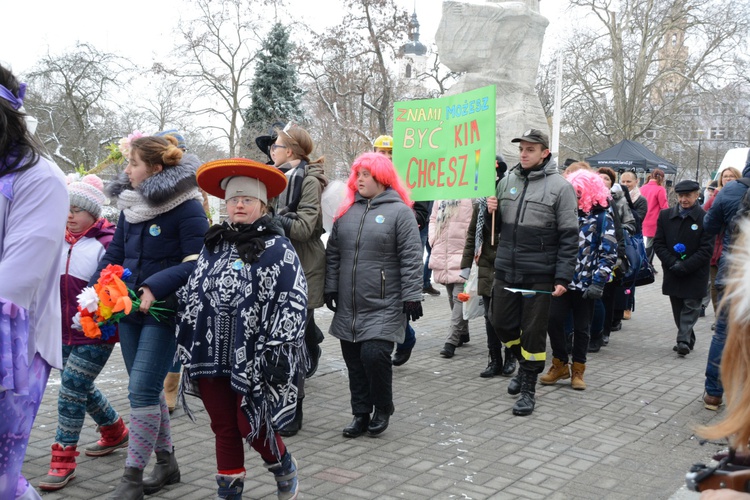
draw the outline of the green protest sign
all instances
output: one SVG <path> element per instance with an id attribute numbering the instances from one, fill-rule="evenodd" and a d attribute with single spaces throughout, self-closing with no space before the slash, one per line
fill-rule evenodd
<path id="1" fill-rule="evenodd" d="M 474 198 L 495 195 L 496 89 L 493 85 L 460 94 L 441 98 L 398 102 L 394 104 L 394 135 L 393 162 L 399 174 L 411 191 L 412 199 L 418 201 L 444 199 Z"/>

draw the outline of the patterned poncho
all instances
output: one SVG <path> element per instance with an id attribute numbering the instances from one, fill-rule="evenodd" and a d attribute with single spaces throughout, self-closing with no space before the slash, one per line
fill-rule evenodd
<path id="1" fill-rule="evenodd" d="M 307 284 L 298 258 L 289 240 L 279 235 L 264 233 L 265 249 L 260 252 L 256 262 L 248 263 L 240 258 L 235 244 L 222 239 L 210 251 L 210 246 L 204 247 L 193 272 L 181 294 L 182 304 L 177 333 L 180 357 L 186 368 L 186 381 L 204 377 L 230 377 L 232 389 L 243 395 L 242 408 L 250 423 L 253 432 L 247 439 L 256 438 L 264 428 L 268 439 L 272 434 L 272 429 L 282 427 L 293 418 L 298 398 L 296 374 L 306 361 L 303 346 L 307 304 Z M 264 368 L 270 362 L 288 367 L 288 381 L 279 384 L 268 382 Z M 196 384 L 190 389 L 195 392 Z"/>

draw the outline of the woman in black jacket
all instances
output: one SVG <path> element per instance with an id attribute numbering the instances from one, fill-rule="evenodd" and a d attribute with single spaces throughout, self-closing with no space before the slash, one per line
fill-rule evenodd
<path id="1" fill-rule="evenodd" d="M 173 136 L 161 137 L 143 137 L 133 140 L 127 155 L 129 160 L 124 174 L 107 188 L 121 212 L 115 235 L 99 265 L 99 271 L 110 264 L 122 265 L 133 273 L 124 282 L 141 297 L 140 310 L 124 318 L 119 325 L 121 349 L 129 377 L 130 423 L 130 439 L 124 474 L 111 499 L 138 499 L 157 492 L 165 485 L 179 482 L 180 474 L 171 441 L 169 413 L 163 390 L 163 381 L 173 362 L 176 349 L 173 318 L 160 322 L 147 313 L 156 300 L 171 299 L 179 287 L 184 285 L 194 268 L 208 225 L 195 175 L 199 162 L 195 156 L 183 154 Z M 143 479 L 143 472 L 154 450 L 158 459 L 151 476 Z M 89 283 L 95 283 L 101 274 L 97 271 Z"/>

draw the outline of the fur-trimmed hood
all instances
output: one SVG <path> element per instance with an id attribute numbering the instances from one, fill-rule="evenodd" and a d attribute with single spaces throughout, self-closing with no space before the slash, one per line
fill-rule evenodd
<path id="1" fill-rule="evenodd" d="M 184 154 L 180 163 L 173 167 L 168 167 L 144 180 L 136 189 L 146 200 L 151 205 L 160 205 L 177 196 L 197 187 L 196 172 L 201 163 L 200 159 L 194 154 Z M 124 190 L 133 190 L 127 175 L 122 171 L 115 180 L 107 184 L 104 191 L 112 198 L 117 198 Z"/>

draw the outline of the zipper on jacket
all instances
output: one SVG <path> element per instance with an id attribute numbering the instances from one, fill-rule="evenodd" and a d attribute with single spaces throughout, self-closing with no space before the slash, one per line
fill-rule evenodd
<path id="1" fill-rule="evenodd" d="M 353 261 L 352 276 L 352 318 L 351 327 L 353 338 L 353 342 L 356 342 L 355 324 L 356 322 L 356 280 L 355 282 L 357 263 L 358 261 L 359 245 L 365 218 L 371 207 L 371 200 L 368 200 L 366 208 L 361 218 L 356 240 L 355 241 L 355 252 Z"/>
<path id="2" fill-rule="evenodd" d="M 385 299 L 385 273 L 384 269 L 381 269 L 381 292 L 380 297 L 381 299 Z"/>
<path id="3" fill-rule="evenodd" d="M 517 236 L 518 226 L 521 215 L 523 208 L 523 204 L 529 181 L 528 176 L 524 179 L 524 185 L 522 193 L 519 199 L 518 207 L 514 225 L 512 242 L 511 261 L 511 269 L 515 270 L 516 266 L 515 259 L 516 261 L 517 240 Z"/>

